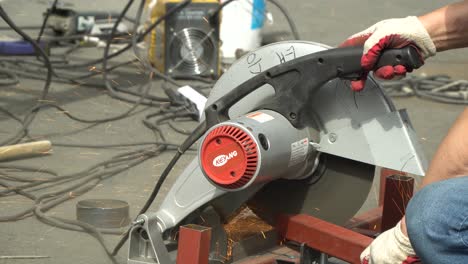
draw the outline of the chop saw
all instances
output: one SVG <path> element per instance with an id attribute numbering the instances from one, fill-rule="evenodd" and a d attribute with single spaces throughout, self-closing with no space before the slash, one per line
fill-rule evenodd
<path id="1" fill-rule="evenodd" d="M 220 226 L 230 214 L 246 204 L 263 220 L 273 224 L 279 214 L 309 214 L 338 225 L 342 224 L 356 213 L 368 195 L 376 165 L 423 176 L 426 165 L 417 137 L 405 111 L 397 110 L 374 79 L 369 77 L 364 90 L 356 94 L 349 87 L 349 81 L 362 75 L 360 64 L 362 47 L 333 49 L 318 43 L 298 41 L 287 41 L 269 45 L 247 54 L 232 65 L 228 71 L 222 75 L 213 88 L 206 105 L 203 121 L 181 147 L 173 162 L 198 139 L 199 147 L 198 155 L 178 177 L 157 211 L 141 214 L 135 222 L 129 236 L 130 240 L 128 263 L 174 263 L 174 246 L 177 242 L 176 231 L 180 225 L 196 222 L 203 213 L 212 226 Z M 417 51 L 410 47 L 386 51 L 380 58 L 378 66 L 402 64 L 411 68 L 418 68 L 422 65 Z M 214 229 L 213 243 L 223 252 L 226 238 L 222 228 Z M 219 253 L 210 255 L 210 263 L 229 263 L 229 260 L 218 258 Z"/>

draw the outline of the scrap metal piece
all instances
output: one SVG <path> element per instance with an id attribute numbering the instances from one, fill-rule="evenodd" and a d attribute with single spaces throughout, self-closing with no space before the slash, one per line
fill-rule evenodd
<path id="1" fill-rule="evenodd" d="M 130 223 L 129 210 L 129 204 L 125 201 L 110 199 L 88 199 L 79 201 L 76 205 L 76 212 L 77 220 L 90 224 L 97 227 L 106 228 L 118 228 L 126 226 Z"/>

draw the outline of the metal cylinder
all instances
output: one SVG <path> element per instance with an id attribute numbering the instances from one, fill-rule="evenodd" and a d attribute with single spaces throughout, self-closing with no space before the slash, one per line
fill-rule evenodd
<path id="1" fill-rule="evenodd" d="M 79 201 L 76 206 L 76 210 L 77 220 L 90 224 L 97 227 L 104 228 L 118 228 L 126 226 L 130 223 L 129 210 L 129 204 L 125 201 L 109 199 L 90 199 Z"/>

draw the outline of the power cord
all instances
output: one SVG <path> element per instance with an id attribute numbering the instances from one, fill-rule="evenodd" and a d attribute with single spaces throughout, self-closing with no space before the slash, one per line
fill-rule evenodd
<path id="1" fill-rule="evenodd" d="M 48 94 L 52 79 L 52 73 L 53 71 L 52 66 L 47 55 L 44 51 L 32 38 L 19 28 L 17 26 L 10 18 L 4 10 L 0 3 L 0 16 L 14 31 L 31 44 L 39 55 L 43 60 L 44 64 L 47 69 L 47 73 L 45 82 L 42 94 L 39 99 L 37 106 L 33 108 L 30 112 L 29 116 L 23 122 L 21 130 L 12 137 L 4 141 L 0 142 L 0 145 L 13 144 L 18 142 L 23 136 L 27 134 L 28 127 L 34 119 L 40 107 L 46 99 Z"/>
<path id="2" fill-rule="evenodd" d="M 395 97 L 407 97 L 416 96 L 425 99 L 442 103 L 468 105 L 468 80 L 456 80 L 444 75 L 419 76 L 410 75 L 400 80 L 390 81 L 381 81 L 380 83 L 388 95 Z"/>

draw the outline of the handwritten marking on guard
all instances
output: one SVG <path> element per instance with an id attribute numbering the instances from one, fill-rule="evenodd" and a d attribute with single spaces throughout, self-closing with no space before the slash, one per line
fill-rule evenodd
<path id="1" fill-rule="evenodd" d="M 262 58 L 258 57 L 256 53 L 251 53 L 247 58 L 247 62 L 249 66 L 248 66 L 250 73 L 255 74 L 261 73 L 262 71 L 262 66 L 261 64 Z"/>
<path id="2" fill-rule="evenodd" d="M 280 63 L 285 63 L 285 62 L 296 58 L 296 55 L 294 46 L 290 46 L 289 48 L 284 51 L 276 52 L 275 53 L 278 58 Z"/>

